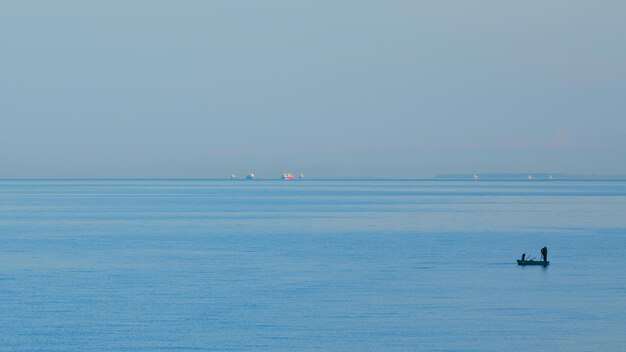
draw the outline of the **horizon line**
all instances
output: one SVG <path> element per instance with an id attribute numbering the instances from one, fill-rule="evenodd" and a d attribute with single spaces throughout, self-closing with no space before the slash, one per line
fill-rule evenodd
<path id="1" fill-rule="evenodd" d="M 521 176 L 532 176 L 538 174 L 522 174 L 507 174 L 514 177 L 500 176 L 496 174 L 483 174 L 480 178 L 476 179 L 471 176 L 451 175 L 438 175 L 430 177 L 405 177 L 401 178 L 389 177 L 361 176 L 337 177 L 328 176 L 318 177 L 308 177 L 290 180 L 285 180 L 278 177 L 272 178 L 256 177 L 253 179 L 247 179 L 244 177 L 233 178 L 227 177 L 121 177 L 0 177 L 0 181 L 93 181 L 97 180 L 124 181 L 130 181 L 134 180 L 141 181 L 178 180 L 182 181 L 186 180 L 193 181 L 245 181 L 249 182 L 260 181 L 285 181 L 283 182 L 338 180 L 372 180 L 407 181 L 473 181 L 477 182 L 484 181 L 556 181 L 579 180 L 626 180 L 626 175 L 566 175 L 550 178 L 529 178 Z M 549 174 L 540 174 L 543 175 L 551 175 Z M 520 175 L 516 177 L 513 175 Z"/>

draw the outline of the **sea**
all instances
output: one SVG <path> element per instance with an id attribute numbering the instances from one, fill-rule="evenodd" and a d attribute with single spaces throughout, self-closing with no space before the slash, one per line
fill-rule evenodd
<path id="1" fill-rule="evenodd" d="M 626 180 L 448 180 L 308 179 L 288 181 L 274 180 L 0 180 L 0 351 L 525 351 L 626 351 Z M 522 253 L 538 260 L 542 246 L 548 248 L 549 267 L 521 267 L 515 263 Z"/>

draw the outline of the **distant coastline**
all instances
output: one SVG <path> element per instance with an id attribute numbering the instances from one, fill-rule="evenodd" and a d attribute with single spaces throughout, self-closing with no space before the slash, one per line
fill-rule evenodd
<path id="1" fill-rule="evenodd" d="M 505 180 L 503 179 L 512 180 L 536 180 L 581 179 L 626 179 L 626 175 L 614 175 L 592 174 L 584 175 L 586 174 L 575 174 L 553 173 L 484 173 L 486 174 L 441 174 L 434 177 L 436 179 L 469 179 L 492 180 Z"/>
<path id="2" fill-rule="evenodd" d="M 626 180 L 626 175 L 581 174 L 545 173 L 488 173 L 484 174 L 441 174 L 431 177 L 367 177 L 369 176 L 335 177 L 322 176 L 316 177 L 298 178 L 294 181 L 419 181 L 440 180 L 444 181 L 448 180 L 452 181 L 457 180 L 461 181 L 474 180 L 478 181 L 501 180 L 501 181 L 510 180 L 545 181 L 564 180 Z M 273 177 L 256 176 L 253 178 L 241 178 L 211 177 L 74 177 L 44 177 L 40 178 L 28 177 L 0 177 L 0 181 L 31 181 L 35 182 L 46 181 L 62 182 L 73 181 L 78 181 L 82 182 L 89 181 L 227 181 L 240 181 L 244 182 L 263 181 L 284 181 L 284 179 Z"/>

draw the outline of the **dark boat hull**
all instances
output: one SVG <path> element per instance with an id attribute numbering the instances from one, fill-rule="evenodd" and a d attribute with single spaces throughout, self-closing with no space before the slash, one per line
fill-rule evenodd
<path id="1" fill-rule="evenodd" d="M 549 265 L 550 262 L 548 261 L 543 261 L 527 260 L 523 261 L 521 260 L 517 260 L 517 264 L 522 266 L 531 265 L 536 265 L 545 266 Z"/>

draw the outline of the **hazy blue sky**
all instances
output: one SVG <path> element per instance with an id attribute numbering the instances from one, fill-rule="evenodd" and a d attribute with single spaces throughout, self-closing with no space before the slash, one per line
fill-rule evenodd
<path id="1" fill-rule="evenodd" d="M 626 1 L 318 1 L 162 1 L 148 0 L 56 1 L 0 0 L 0 177 L 221 177 L 253 171 L 264 177 L 276 177 L 286 171 L 314 176 L 428 177 L 439 173 L 548 172 L 626 174 Z"/>

